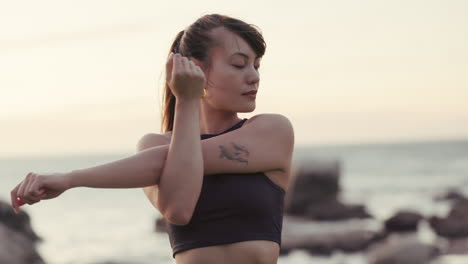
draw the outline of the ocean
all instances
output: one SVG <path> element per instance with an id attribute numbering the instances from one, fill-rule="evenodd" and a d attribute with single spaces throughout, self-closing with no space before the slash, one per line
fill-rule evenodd
<path id="1" fill-rule="evenodd" d="M 154 232 L 155 219 L 160 215 L 147 200 L 142 189 L 111 189 L 77 188 L 66 192 L 56 199 L 42 201 L 32 206 L 27 205 L 20 207 L 31 215 L 33 228 L 44 241 L 38 245 L 38 251 L 48 264 L 82 264 L 112 261 L 119 263 L 133 263 L 144 264 L 161 263 L 165 264 L 174 263 L 167 234 Z M 373 144 L 321 146 L 296 146 L 294 154 L 294 164 L 300 164 L 309 160 L 339 160 L 341 167 L 341 200 L 355 204 L 364 204 L 372 215 L 378 220 L 384 220 L 400 209 L 413 209 L 425 215 L 444 215 L 448 209 L 447 203 L 434 201 L 435 196 L 455 187 L 468 195 L 468 140 L 462 140 Z M 9 193 L 30 171 L 38 173 L 65 172 L 75 169 L 89 167 L 123 158 L 132 155 L 132 152 L 107 155 L 52 156 L 0 158 L 0 199 L 9 201 Z M 283 264 L 297 263 L 340 264 L 361 264 L 365 262 L 363 254 L 347 254 L 337 253 L 330 257 L 311 256 L 303 251 L 297 250 L 286 256 L 280 257 L 278 263 Z"/>

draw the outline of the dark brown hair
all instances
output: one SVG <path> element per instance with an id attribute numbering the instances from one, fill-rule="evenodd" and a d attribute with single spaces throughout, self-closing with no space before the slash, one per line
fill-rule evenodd
<path id="1" fill-rule="evenodd" d="M 177 34 L 171 46 L 168 56 L 168 58 L 171 52 L 178 53 L 187 57 L 192 57 L 199 60 L 207 70 L 211 67 L 209 52 L 212 47 L 218 45 L 217 40 L 210 34 L 212 30 L 219 27 L 223 27 L 245 40 L 254 51 L 258 57 L 262 57 L 266 49 L 266 44 L 260 30 L 254 25 L 246 23 L 238 19 L 218 14 L 209 14 L 201 17 L 188 27 Z M 162 121 L 161 133 L 172 131 L 174 119 L 176 98 L 170 89 L 166 81 L 164 85 L 164 90 L 161 123 Z"/>

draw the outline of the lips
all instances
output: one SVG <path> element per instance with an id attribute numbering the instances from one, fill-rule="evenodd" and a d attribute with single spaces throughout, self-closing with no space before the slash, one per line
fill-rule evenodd
<path id="1" fill-rule="evenodd" d="M 246 93 L 241 94 L 243 95 L 255 95 L 257 93 L 256 89 L 255 91 L 251 91 Z"/>

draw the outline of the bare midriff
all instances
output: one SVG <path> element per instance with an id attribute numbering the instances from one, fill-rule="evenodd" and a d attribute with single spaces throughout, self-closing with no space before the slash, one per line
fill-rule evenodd
<path id="1" fill-rule="evenodd" d="M 217 264 L 221 263 L 226 264 L 236 264 L 240 263 L 247 264 L 276 264 L 279 256 L 279 245 L 274 241 L 256 240 L 254 241 L 250 241 L 240 242 L 222 245 L 199 248 L 187 250 L 179 253 L 175 255 L 176 264 Z"/>

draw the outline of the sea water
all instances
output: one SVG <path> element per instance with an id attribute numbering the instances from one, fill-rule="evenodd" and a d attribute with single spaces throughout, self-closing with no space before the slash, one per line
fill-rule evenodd
<path id="1" fill-rule="evenodd" d="M 20 207 L 31 215 L 33 229 L 45 240 L 38 244 L 38 251 L 48 264 L 79 264 L 107 262 L 151 264 L 156 263 L 174 263 L 167 234 L 154 232 L 155 220 L 160 214 L 149 202 L 141 189 L 112 189 L 76 188 L 64 193 L 57 199 L 45 200 L 31 206 L 27 205 Z M 449 208 L 446 204 L 434 201 L 434 197 L 450 188 L 457 188 L 468 195 L 468 140 L 356 145 L 314 146 L 296 146 L 294 154 L 294 164 L 298 165 L 309 160 L 339 160 L 340 167 L 341 200 L 347 203 L 364 204 L 370 213 L 380 220 L 384 220 L 400 209 L 413 209 L 427 216 L 434 215 L 444 215 Z M 132 153 L 116 153 L 107 155 L 52 156 L 0 158 L 0 199 L 10 201 L 9 193 L 29 172 L 44 173 L 62 172 L 99 165 L 132 155 Z M 366 262 L 363 254 L 349 254 L 337 253 L 329 257 L 312 256 L 303 251 L 298 250 L 279 258 L 278 264 L 298 263 L 339 264 L 361 264 Z"/>

